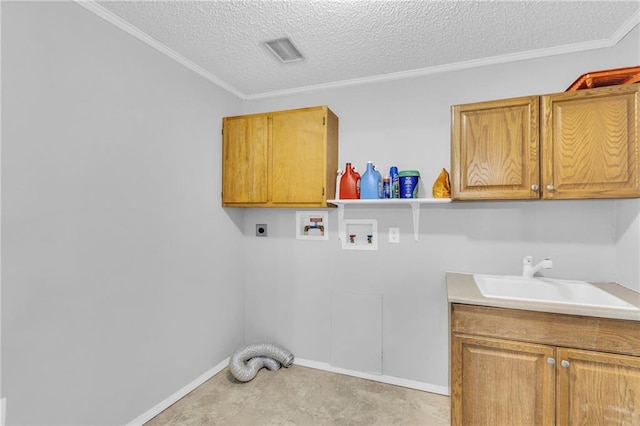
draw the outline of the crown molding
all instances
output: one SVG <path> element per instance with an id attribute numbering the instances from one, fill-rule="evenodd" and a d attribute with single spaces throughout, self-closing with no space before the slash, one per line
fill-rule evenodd
<path id="1" fill-rule="evenodd" d="M 90 11 L 110 23 L 169 57 L 194 72 L 200 75 L 209 81 L 229 92 L 242 99 L 247 99 L 246 95 L 198 65 L 173 50 L 149 35 L 98 4 L 92 0 L 72 0 L 77 4 Z"/>
<path id="2" fill-rule="evenodd" d="M 339 88 L 404 79 L 487 66 L 564 54 L 574 53 L 584 51 L 612 47 L 618 43 L 640 23 L 640 11 L 634 14 L 609 38 L 587 42 L 570 44 L 548 48 L 478 59 L 400 72 L 322 84 L 256 94 L 246 96 L 246 100 L 253 100 L 297 94 L 307 92 Z"/>
<path id="3" fill-rule="evenodd" d="M 640 11 L 633 15 L 609 38 L 587 42 L 571 44 L 479 59 L 374 76 L 340 81 L 328 83 L 247 95 L 165 45 L 98 4 L 93 0 L 73 0 L 74 2 L 147 44 L 218 86 L 243 100 L 255 100 L 283 96 L 376 83 L 392 81 L 486 66 L 532 59 L 604 48 L 615 46 L 619 42 L 640 23 Z"/>

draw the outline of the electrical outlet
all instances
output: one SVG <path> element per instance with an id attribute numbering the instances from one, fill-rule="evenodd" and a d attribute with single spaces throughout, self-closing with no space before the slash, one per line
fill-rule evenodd
<path id="1" fill-rule="evenodd" d="M 399 243 L 400 233 L 399 228 L 389 228 L 389 237 L 388 239 L 389 243 Z"/>
<path id="2" fill-rule="evenodd" d="M 267 237 L 267 224 L 256 224 L 256 237 Z"/>

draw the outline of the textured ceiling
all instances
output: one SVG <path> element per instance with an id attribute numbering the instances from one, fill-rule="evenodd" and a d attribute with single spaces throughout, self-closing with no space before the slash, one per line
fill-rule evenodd
<path id="1" fill-rule="evenodd" d="M 147 1 L 100 1 L 80 4 L 142 38 L 241 97 L 254 98 L 318 87 L 353 83 L 370 79 L 394 78 L 552 54 L 613 45 L 640 21 L 640 1 L 512 1 L 340 0 L 280 0 Z M 301 62 L 282 64 L 264 47 L 263 41 L 288 36 L 307 59 Z"/>

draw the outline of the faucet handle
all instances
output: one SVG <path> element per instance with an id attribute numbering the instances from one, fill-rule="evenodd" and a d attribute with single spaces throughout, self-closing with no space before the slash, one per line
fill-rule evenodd
<path id="1" fill-rule="evenodd" d="M 525 256 L 523 259 L 523 265 L 532 265 L 533 260 L 532 256 Z"/>

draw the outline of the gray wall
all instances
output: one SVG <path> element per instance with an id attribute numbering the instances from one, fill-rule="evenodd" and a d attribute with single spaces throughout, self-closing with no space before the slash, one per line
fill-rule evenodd
<path id="1" fill-rule="evenodd" d="M 638 28 L 613 48 L 396 81 L 294 95 L 244 103 L 73 3 L 2 3 L 2 396 L 8 397 L 8 424 L 123 424 L 138 416 L 228 356 L 241 343 L 269 339 L 285 344 L 301 359 L 331 363 L 332 328 L 350 325 L 332 322 L 332 299 L 382 294 L 382 373 L 447 389 L 447 325 L 444 274 L 449 270 L 495 273 L 518 273 L 522 255 L 551 256 L 555 262 L 552 276 L 604 280 L 629 278 L 625 284 L 639 289 L 637 258 L 640 242 L 637 200 L 468 203 L 423 207 L 418 244 L 412 241 L 410 208 L 348 209 L 347 218 L 377 218 L 382 240 L 378 252 L 341 251 L 337 237 L 337 212 L 330 210 L 330 241 L 301 241 L 294 238 L 295 209 L 221 209 L 220 204 L 220 121 L 224 115 L 326 104 L 340 116 L 340 164 L 350 160 L 361 168 L 371 158 L 384 170 L 391 165 L 422 170 L 427 191 L 442 166 L 449 168 L 449 125 L 451 104 L 562 90 L 585 71 L 637 64 L 640 60 Z M 389 226 L 401 227 L 401 244 L 391 245 L 383 239 Z M 269 223 L 269 238 L 254 238 L 254 223 Z"/>
<path id="2" fill-rule="evenodd" d="M 631 199 L 627 200 L 618 200 L 616 204 L 616 265 L 617 281 L 634 290 L 640 293 L 640 199 Z"/>
<path id="3" fill-rule="evenodd" d="M 548 276 L 577 279 L 619 281 L 629 287 L 638 289 L 639 206 L 636 200 L 588 200 L 580 201 L 475 202 L 438 206 L 422 207 L 419 243 L 413 242 L 410 207 L 374 209 L 346 207 L 346 218 L 377 220 L 380 234 L 378 252 L 342 251 L 337 236 L 337 212 L 330 212 L 330 241 L 317 242 L 294 240 L 295 212 L 286 210 L 251 209 L 245 215 L 246 254 L 250 265 L 247 269 L 246 340 L 276 339 L 288 345 L 299 358 L 331 363 L 335 327 L 347 326 L 332 318 L 333 298 L 348 294 L 382 295 L 382 374 L 430 384 L 435 390 L 448 388 L 447 315 L 445 271 L 520 274 L 522 256 L 533 255 L 536 260 L 549 256 L 555 263 Z M 327 104 L 340 117 L 340 165 L 351 161 L 363 172 L 366 161 L 373 160 L 385 172 L 390 165 L 422 171 L 425 197 L 442 167 L 450 168 L 450 106 L 454 104 L 562 91 L 586 71 L 634 65 L 640 62 L 639 32 L 637 27 L 615 47 L 446 73 L 396 81 L 340 88 L 252 101 L 245 106 L 246 113 Z M 401 244 L 385 243 L 390 226 L 401 228 Z M 255 223 L 268 223 L 270 235 L 267 239 L 254 237 Z M 358 347 L 350 349 L 358 356 Z"/>
<path id="4" fill-rule="evenodd" d="M 132 420 L 220 362 L 244 341 L 243 306 L 243 266 L 242 210 L 223 210 L 220 206 L 220 144 L 221 116 L 240 111 L 240 101 L 192 72 L 72 2 L 2 2 L 2 352 L 3 392 L 8 404 L 8 424 L 120 425 Z"/>

